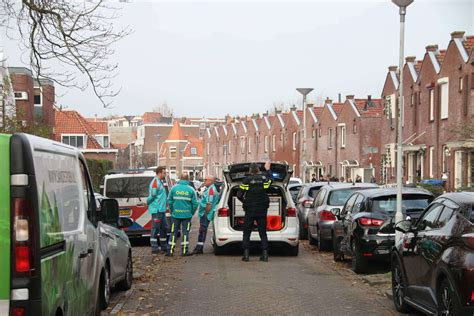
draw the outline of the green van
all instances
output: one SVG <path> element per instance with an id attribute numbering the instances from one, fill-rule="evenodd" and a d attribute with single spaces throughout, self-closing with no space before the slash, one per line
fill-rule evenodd
<path id="1" fill-rule="evenodd" d="M 90 179 L 85 161 L 80 151 L 72 147 L 49 140 L 25 134 L 0 135 L 0 315 L 96 315 L 108 304 L 107 267 L 100 248 L 99 220 Z"/>

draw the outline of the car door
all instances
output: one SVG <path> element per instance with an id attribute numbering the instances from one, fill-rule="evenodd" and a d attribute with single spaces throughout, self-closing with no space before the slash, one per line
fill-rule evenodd
<path id="1" fill-rule="evenodd" d="M 308 226 L 311 234 L 315 234 L 316 232 L 316 228 L 315 230 L 316 224 L 316 216 L 317 210 L 322 204 L 324 200 L 324 198 L 326 194 L 326 189 L 321 189 L 318 194 L 314 201 L 314 202 L 313 206 L 308 213 Z"/>
<path id="2" fill-rule="evenodd" d="M 350 223 L 349 221 L 352 216 L 352 214 L 351 216 L 352 209 L 359 195 L 357 192 L 350 197 L 341 211 L 340 216 L 341 220 L 342 238 L 340 249 L 345 253 L 348 253 L 350 250 L 350 236 L 348 231 L 348 227 Z"/>
<path id="3" fill-rule="evenodd" d="M 403 257 L 404 266 L 408 285 L 407 294 L 414 299 L 425 304 L 430 301 L 429 293 L 423 287 L 424 281 L 429 273 L 430 269 L 426 262 L 433 259 L 431 257 L 427 258 L 423 257 L 428 254 L 427 251 L 431 246 L 429 241 L 426 237 L 428 233 L 429 236 L 431 230 L 437 229 L 437 220 L 445 205 L 438 203 L 433 203 L 424 213 L 417 222 L 414 233 L 410 232 L 403 237 L 408 249 L 404 252 Z"/>

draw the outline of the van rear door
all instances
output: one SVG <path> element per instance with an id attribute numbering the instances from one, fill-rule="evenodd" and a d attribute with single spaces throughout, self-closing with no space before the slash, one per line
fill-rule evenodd
<path id="1" fill-rule="evenodd" d="M 10 143 L 11 135 L 6 135 L 0 134 L 0 254 L 1 252 L 0 261 L 0 315 L 8 315 L 9 311 L 10 287 L 10 206 Z"/>
<path id="2" fill-rule="evenodd" d="M 224 175 L 228 184 L 233 184 L 239 183 L 248 175 L 250 163 L 240 163 L 236 164 L 229 165 L 224 171 Z M 289 169 L 288 165 L 280 163 L 271 163 L 270 170 L 274 182 L 286 186 L 288 183 L 293 171 Z M 265 173 L 264 162 L 260 162 L 256 164 L 258 164 L 261 171 Z"/>

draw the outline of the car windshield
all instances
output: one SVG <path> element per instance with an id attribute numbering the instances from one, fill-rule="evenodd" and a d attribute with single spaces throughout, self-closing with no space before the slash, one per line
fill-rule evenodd
<path id="1" fill-rule="evenodd" d="M 352 193 L 356 190 L 361 190 L 368 189 L 370 188 L 356 187 L 352 187 L 350 188 L 335 190 L 334 190 L 329 193 L 328 202 L 327 204 L 333 206 L 340 206 L 344 205 L 347 200 Z"/>
<path id="2" fill-rule="evenodd" d="M 308 196 L 314 198 L 315 198 L 321 187 L 320 186 L 318 187 L 312 187 L 309 189 Z"/>
<path id="3" fill-rule="evenodd" d="M 147 198 L 148 194 L 149 185 L 153 178 L 149 176 L 147 177 L 131 177 L 113 178 L 107 179 L 106 186 L 106 190 L 105 195 L 109 198 Z"/>
<path id="4" fill-rule="evenodd" d="M 474 223 L 474 205 L 470 205 L 469 207 L 468 205 L 468 210 L 470 207 L 469 219 L 471 223 Z"/>
<path id="5" fill-rule="evenodd" d="M 424 195 L 410 195 L 408 196 L 404 195 L 402 201 L 402 209 L 406 211 L 412 211 L 416 210 L 421 211 L 427 207 L 430 202 L 431 197 Z M 372 210 L 389 214 L 395 214 L 396 210 L 396 196 L 385 196 L 377 198 L 372 201 Z"/>

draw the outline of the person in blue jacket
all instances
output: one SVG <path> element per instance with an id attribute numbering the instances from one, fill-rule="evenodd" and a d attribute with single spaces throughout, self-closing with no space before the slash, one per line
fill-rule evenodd
<path id="1" fill-rule="evenodd" d="M 191 220 L 198 206 L 197 198 L 195 190 L 190 186 L 188 173 L 183 172 L 178 183 L 170 191 L 168 199 L 168 205 L 171 212 L 171 216 L 173 219 L 171 231 L 171 238 L 169 242 L 169 247 L 166 256 L 173 256 L 174 250 L 178 237 L 178 232 L 181 228 L 183 239 L 182 244 L 182 256 L 189 256 L 193 254 L 189 250 L 189 233 L 191 226 Z"/>
<path id="2" fill-rule="evenodd" d="M 204 185 L 206 189 L 200 202 L 199 207 L 199 211 L 200 225 L 197 245 L 196 246 L 192 254 L 203 254 L 203 250 L 209 224 L 213 220 L 216 207 L 219 200 L 219 194 L 214 184 L 215 178 L 211 175 L 209 175 L 205 178 Z"/>
<path id="3" fill-rule="evenodd" d="M 169 227 L 166 219 L 167 199 L 166 191 L 162 181 L 166 178 L 166 168 L 162 166 L 156 167 L 156 175 L 151 182 L 149 186 L 149 194 L 147 199 L 148 211 L 152 217 L 152 226 L 150 238 L 150 242 L 152 250 L 152 254 L 158 254 L 160 250 L 167 252 L 167 235 Z M 159 242 L 157 241 L 159 236 Z"/>

